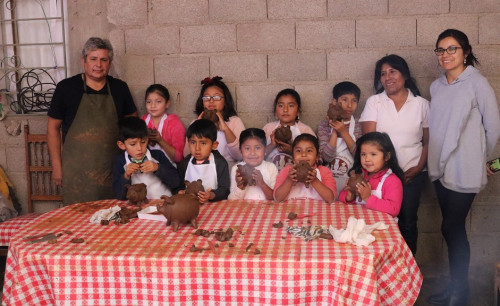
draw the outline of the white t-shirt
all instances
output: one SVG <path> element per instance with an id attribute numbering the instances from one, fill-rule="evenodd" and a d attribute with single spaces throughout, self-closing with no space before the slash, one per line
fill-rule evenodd
<path id="1" fill-rule="evenodd" d="M 230 193 L 228 199 L 233 200 L 237 199 L 254 200 L 266 200 L 265 195 L 261 188 L 257 186 L 248 186 L 243 190 L 237 187 L 236 182 L 236 173 L 237 165 L 239 164 L 243 165 L 247 163 L 241 162 L 232 167 L 231 172 L 231 182 Z M 275 184 L 278 171 L 277 167 L 271 162 L 263 161 L 256 169 L 260 171 L 263 177 L 265 183 L 272 189 L 274 189 Z"/>
<path id="2" fill-rule="evenodd" d="M 422 149 L 423 128 L 428 128 L 429 101 L 419 96 L 414 96 L 412 92 L 408 90 L 409 94 L 406 102 L 398 112 L 393 101 L 387 95 L 385 91 L 379 94 L 371 96 L 367 101 L 364 109 L 358 122 L 372 121 L 377 122 L 376 131 L 380 132 L 384 132 L 388 134 L 394 146 L 400 167 L 405 171 L 417 165 L 421 155 Z"/>

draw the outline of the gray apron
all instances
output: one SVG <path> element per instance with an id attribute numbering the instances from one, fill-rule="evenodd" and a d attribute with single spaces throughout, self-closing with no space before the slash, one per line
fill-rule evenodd
<path id="1" fill-rule="evenodd" d="M 63 205 L 113 198 L 112 184 L 112 166 L 113 160 L 119 151 L 116 144 L 118 137 L 118 118 L 115 105 L 111 93 L 109 82 L 106 83 L 108 95 L 87 93 L 86 79 L 83 75 L 84 87 L 84 92 L 76 115 L 66 136 L 62 151 L 63 191 Z"/>

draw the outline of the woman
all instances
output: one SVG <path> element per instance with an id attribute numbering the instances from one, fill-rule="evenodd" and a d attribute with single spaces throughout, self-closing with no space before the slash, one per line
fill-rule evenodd
<path id="1" fill-rule="evenodd" d="M 401 233 L 414 255 L 417 250 L 417 239 L 418 235 L 417 222 L 417 215 L 420 199 L 420 195 L 424 186 L 426 173 L 424 172 L 427 160 L 429 135 L 428 122 L 429 102 L 420 96 L 420 92 L 411 76 L 409 68 L 405 60 L 399 56 L 392 54 L 382 58 L 376 63 L 374 81 L 374 86 L 377 94 L 368 99 L 359 121 L 362 122 L 362 129 L 364 134 L 375 131 L 388 133 L 394 145 L 399 165 L 404 170 L 403 193 L 403 199 L 400 212 L 398 216 L 398 223 Z"/>
<path id="2" fill-rule="evenodd" d="M 437 39 L 435 52 L 440 66 L 444 69 L 445 73 L 432 83 L 430 88 L 431 98 L 431 108 L 429 118 L 430 136 L 428 166 L 430 178 L 434 185 L 443 218 L 441 230 L 448 247 L 450 283 L 443 292 L 429 297 L 428 302 L 434 304 L 463 305 L 468 297 L 468 272 L 470 256 L 470 248 L 466 232 L 465 221 L 475 196 L 487 184 L 487 175 L 493 174 L 486 165 L 487 158 L 492 154 L 500 134 L 500 121 L 497 103 L 494 92 L 488 82 L 473 65 L 479 63 L 473 53 L 467 37 L 463 32 L 453 29 L 448 29 L 441 33 Z"/>

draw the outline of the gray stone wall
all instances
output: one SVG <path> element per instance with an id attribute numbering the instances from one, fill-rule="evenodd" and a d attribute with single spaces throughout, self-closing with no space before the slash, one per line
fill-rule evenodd
<path id="1" fill-rule="evenodd" d="M 373 71 L 376 60 L 387 54 L 395 53 L 406 59 L 424 97 L 429 99 L 429 85 L 441 72 L 432 51 L 438 34 L 446 28 L 458 28 L 466 33 L 482 65 L 478 67 L 490 82 L 500 100 L 500 1 L 496 0 L 274 0 L 83 0 L 68 2 L 70 76 L 81 71 L 80 54 L 84 41 L 91 36 L 107 37 L 112 41 L 116 53 L 112 74 L 126 81 L 129 85 L 141 114 L 145 112 L 144 93 L 147 86 L 153 83 L 162 83 L 169 88 L 172 98 L 171 112 L 177 113 L 186 125 L 194 118 L 194 104 L 200 88 L 200 80 L 208 76 L 223 76 L 236 100 L 238 113 L 247 127 L 261 127 L 268 122 L 274 120 L 272 103 L 277 92 L 285 87 L 293 87 L 300 93 L 303 100 L 302 120 L 314 128 L 325 115 L 327 106 L 331 99 L 331 89 L 338 81 L 349 80 L 355 82 L 363 91 L 357 115 L 361 112 L 367 98 L 372 94 Z M 493 302 L 493 263 L 500 259 L 500 174 L 491 178 L 487 188 L 477 196 L 467 223 L 472 250 L 470 280 L 480 289 L 474 289 L 473 296 L 481 296 Z M 440 213 L 432 187 L 429 183 L 423 196 L 419 214 L 420 236 L 417 260 L 425 277 L 436 277 L 446 273 L 446 246 L 440 234 Z M 37 130 L 45 132 L 45 116 L 13 116 L 0 123 L 0 162 L 15 183 L 25 206 L 24 155 L 23 138 L 6 135 L 4 126 L 12 118 L 26 121 Z M 41 209 L 51 209 L 50 203 Z M 500 157 L 500 146 L 495 154 Z"/>

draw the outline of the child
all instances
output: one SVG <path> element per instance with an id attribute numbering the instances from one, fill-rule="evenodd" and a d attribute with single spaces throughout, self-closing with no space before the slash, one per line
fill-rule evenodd
<path id="1" fill-rule="evenodd" d="M 231 191 L 228 199 L 263 200 L 273 200 L 273 190 L 278 172 L 276 166 L 272 163 L 264 161 L 266 145 L 266 136 L 263 130 L 255 128 L 250 128 L 243 131 L 240 136 L 240 148 L 243 159 L 243 161 L 232 167 L 231 176 Z M 252 176 L 256 185 L 244 185 L 243 179 L 237 166 L 246 164 L 255 167 Z"/>
<path id="2" fill-rule="evenodd" d="M 114 161 L 113 170 L 113 189 L 117 198 L 125 201 L 127 190 L 124 185 L 143 183 L 147 185 L 147 199 L 158 199 L 163 195 L 172 196 L 171 190 L 180 186 L 180 179 L 177 170 L 171 163 L 162 151 L 158 150 L 148 150 L 147 146 L 148 142 L 148 131 L 145 122 L 139 118 L 135 117 L 126 117 L 119 122 L 119 138 L 117 142 L 118 147 L 125 152 L 117 156 Z"/>
<path id="3" fill-rule="evenodd" d="M 225 83 L 221 81 L 222 77 L 216 76 L 212 78 L 205 78 L 201 83 L 203 85 L 196 103 L 195 113 L 198 115 L 198 119 L 202 118 L 204 109 L 212 110 L 216 110 L 219 118 L 219 122 L 217 126 L 217 134 L 218 150 L 231 167 L 236 162 L 242 159 L 239 149 L 239 135 L 245 128 L 243 122 L 237 115 L 234 105 L 233 99 L 229 90 Z"/>
<path id="4" fill-rule="evenodd" d="M 341 106 L 342 110 L 341 117 L 342 121 L 335 121 L 327 116 L 326 120 L 321 121 L 318 127 L 318 135 L 320 147 L 320 154 L 323 161 L 324 165 L 330 168 L 336 181 L 337 189 L 337 195 L 344 188 L 348 175 L 347 170 L 351 168 L 353 164 L 356 146 L 354 141 L 362 135 L 360 125 L 353 115 L 357 108 L 360 95 L 360 90 L 358 86 L 351 82 L 345 81 L 334 86 L 332 104 Z"/>
<path id="5" fill-rule="evenodd" d="M 183 151 L 185 144 L 185 129 L 183 124 L 176 114 L 167 114 L 166 112 L 170 105 L 170 95 L 168 89 L 164 86 L 160 84 L 153 84 L 148 87 L 146 91 L 145 98 L 146 108 L 148 113 L 141 118 L 146 122 L 148 128 L 158 131 L 160 133 L 155 133 L 148 138 L 157 143 L 150 148 L 154 149 L 158 149 L 163 151 L 171 161 L 177 163 L 181 161 L 183 157 Z"/>
<path id="6" fill-rule="evenodd" d="M 363 173 L 366 181 L 358 184 L 357 189 L 361 199 L 355 199 L 355 195 L 345 187 L 341 192 L 339 196 L 340 201 L 348 203 L 355 202 L 359 204 L 366 204 L 367 208 L 387 213 L 396 218 L 401 207 L 403 193 L 402 180 L 404 176 L 402 169 L 399 166 L 393 145 L 387 133 L 373 132 L 366 134 L 359 139 L 356 144 L 357 148 L 354 159 L 354 164 L 351 170 L 357 173 Z"/>
<path id="7" fill-rule="evenodd" d="M 216 150 L 218 146 L 217 137 L 217 128 L 212 121 L 205 119 L 198 119 L 188 127 L 186 135 L 188 139 L 189 148 L 191 153 L 185 157 L 178 167 L 181 178 L 191 182 L 201 178 L 205 191 L 198 193 L 198 200 L 203 204 L 209 201 L 213 202 L 227 199 L 229 192 L 230 184 L 228 163 L 220 153 Z"/>
<path id="8" fill-rule="evenodd" d="M 276 179 L 276 183 L 274 193 L 275 201 L 281 201 L 291 199 L 305 198 L 321 200 L 325 201 L 329 203 L 334 201 L 336 194 L 336 183 L 330 170 L 326 167 L 317 164 L 319 157 L 318 153 L 319 147 L 318 141 L 315 136 L 308 134 L 302 134 L 296 137 L 292 145 L 293 157 L 293 161 L 296 165 L 301 161 L 307 161 L 312 168 L 308 176 L 306 184 L 297 182 L 296 171 L 293 165 L 289 165 L 281 170 Z"/>
<path id="9" fill-rule="evenodd" d="M 299 116 L 301 108 L 301 99 L 299 94 L 293 89 L 284 89 L 277 94 L 274 103 L 274 113 L 278 119 L 277 121 L 266 124 L 263 128 L 266 134 L 268 145 L 266 149 L 266 160 L 272 162 L 277 166 L 279 171 L 287 165 L 292 164 L 292 149 L 290 144 L 275 140 L 274 134 L 275 130 L 281 126 L 290 126 L 292 134 L 292 142 L 299 134 L 307 133 L 315 136 L 314 131 L 307 125 L 299 121 Z"/>

